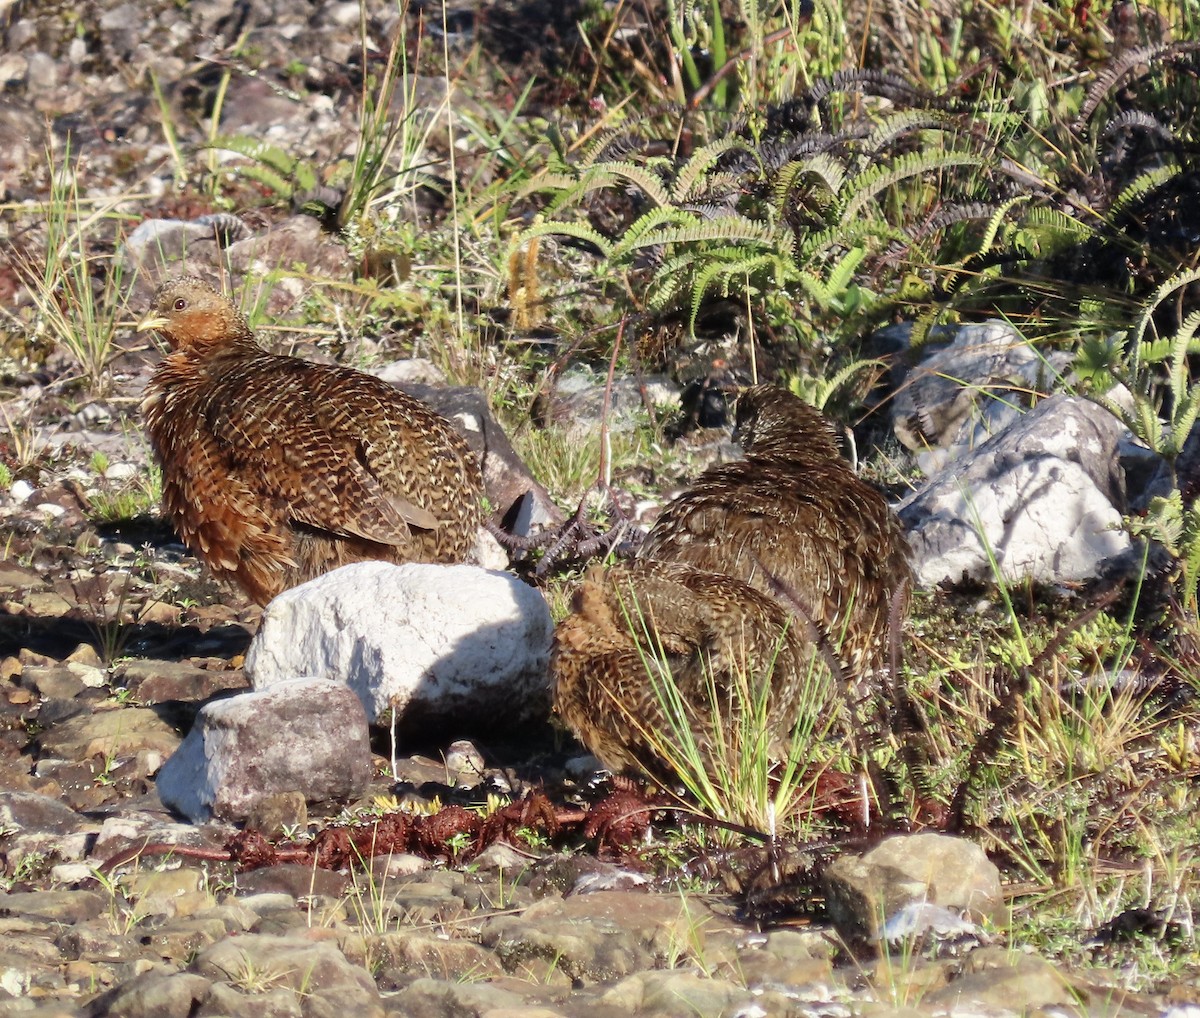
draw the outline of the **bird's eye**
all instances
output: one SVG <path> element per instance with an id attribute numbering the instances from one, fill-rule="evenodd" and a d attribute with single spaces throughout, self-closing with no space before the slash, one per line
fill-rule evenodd
<path id="1" fill-rule="evenodd" d="M 178 298 L 174 303 L 174 310 L 178 312 L 184 311 L 188 306 L 187 300 L 183 298 Z"/>

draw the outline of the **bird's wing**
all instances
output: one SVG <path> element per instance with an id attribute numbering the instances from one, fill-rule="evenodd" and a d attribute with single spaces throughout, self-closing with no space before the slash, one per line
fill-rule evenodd
<path id="1" fill-rule="evenodd" d="M 687 562 L 703 569 L 727 573 L 764 587 L 764 573 L 787 586 L 789 596 L 813 619 L 827 623 L 840 607 L 837 602 L 848 594 L 844 577 L 859 575 L 872 560 L 872 536 L 861 525 L 864 509 L 856 488 L 839 477 L 835 483 L 824 483 L 818 473 L 797 478 L 747 469 L 723 471 L 719 483 L 701 484 L 669 503 L 657 520 L 639 554 L 646 557 Z"/>
<path id="2" fill-rule="evenodd" d="M 381 544 L 399 546 L 409 542 L 412 528 L 435 529 L 440 523 L 434 515 L 397 493 L 387 490 L 372 468 L 374 460 L 368 443 L 356 434 L 328 430 L 313 411 L 310 394 L 284 379 L 275 393 L 258 400 L 223 400 L 207 422 L 215 438 L 225 446 L 239 476 L 298 524 L 338 534 L 355 536 Z"/>

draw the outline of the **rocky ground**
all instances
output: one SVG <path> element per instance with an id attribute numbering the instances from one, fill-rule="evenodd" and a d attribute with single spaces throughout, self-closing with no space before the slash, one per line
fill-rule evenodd
<path id="1" fill-rule="evenodd" d="M 182 4 L 97 2 L 84 8 L 0 0 L 0 200 L 6 202 L 1 277 L 6 489 L 0 496 L 0 1014 L 39 1016 L 332 1015 L 480 1016 L 753 1015 L 1200 1015 L 1189 924 L 1125 912 L 1111 928 L 1080 923 L 1069 932 L 1092 956 L 1088 969 L 1055 964 L 1005 939 L 1006 903 L 1017 890 L 965 839 L 902 837 L 883 859 L 852 843 L 835 852 L 740 850 L 670 838 L 677 819 L 659 809 L 652 839 L 618 837 L 597 810 L 610 790 L 548 720 L 452 746 L 451 735 L 403 745 L 393 773 L 386 727 L 373 728 L 370 786 L 352 802 L 317 803 L 283 792 L 258 803 L 246 824 L 184 822 L 163 807 L 155 779 L 206 703 L 248 689 L 243 662 L 261 612 L 208 578 L 154 513 L 148 459 L 135 408 L 158 353 L 128 327 L 165 271 L 225 268 L 238 280 L 289 266 L 262 295 L 273 315 L 313 300 L 312 277 L 351 280 L 354 255 L 313 216 L 262 203 L 263 184 L 231 175 L 225 193 L 244 197 L 237 220 L 197 218 L 223 212 L 202 189 L 178 186 L 178 144 L 200 162 L 213 98 L 221 91 L 223 133 L 267 140 L 316 166 L 354 152 L 362 55 L 359 4 L 210 0 Z M 1121 516 L 1126 473 L 1144 495 L 1157 468 L 1090 405 L 1047 410 L 1043 430 L 1016 433 L 997 457 L 979 462 L 971 484 L 997 495 L 981 512 L 999 528 L 993 546 L 1021 546 L 1010 567 L 1056 582 L 1081 580 L 1127 556 L 1129 540 L 1103 527 Z M 57 167 L 78 160 L 78 185 L 129 227 L 104 238 L 106 258 L 124 267 L 128 300 L 100 381 L 47 332 L 32 329 L 31 295 L 19 269 L 46 238 L 47 152 Z M 480 41 L 513 76 L 553 81 L 577 11 L 514 6 L 478 22 L 462 10 L 446 25 L 455 46 Z M 378 817 L 402 805 L 419 816 L 450 804 L 487 805 L 487 795 L 528 805 L 483 837 L 417 827 L 397 849 L 364 861 L 320 855 L 322 831 L 379 839 Z M 926 488 L 905 510 L 927 583 L 984 568 L 984 548 L 964 541 L 952 483 Z M 421 353 L 422 337 L 363 315 L 373 328 L 354 331 L 326 307 L 330 327 L 321 335 L 271 334 L 311 357 L 352 356 L 382 368 L 398 348 Z M 1152 927 L 1185 975 L 1135 994 L 1118 945 Z M 937 361 L 927 378 L 1005 378 L 1016 393 L 1031 385 L 1030 366 L 1010 359 L 1002 365 Z M 1005 490 L 1029 493 L 1048 476 L 1062 483 L 1049 510 L 1014 518 Z M 586 384 L 583 398 L 564 384 L 556 413 L 583 428 L 600 387 Z M 930 443 L 943 451 L 982 441 L 958 413 Z M 896 428 L 946 400 L 919 390 L 896 412 Z M 368 15 L 372 38 L 386 40 L 399 15 L 385 4 Z M 553 524 L 556 510 L 539 490 L 534 517 Z M 895 924 L 881 930 L 874 903 L 883 900 Z M 443 79 L 420 82 L 436 106 Z M 697 452 L 679 470 L 694 473 L 708 452 Z M 962 346 L 975 351 L 992 341 L 974 334 Z M 1074 439 L 1067 450 L 1050 448 L 1063 432 Z"/>

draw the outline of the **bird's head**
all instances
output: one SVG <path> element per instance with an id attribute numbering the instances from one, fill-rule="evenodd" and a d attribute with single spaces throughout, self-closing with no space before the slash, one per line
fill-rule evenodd
<path id="1" fill-rule="evenodd" d="M 205 353 L 241 342 L 254 342 L 252 332 L 247 321 L 228 298 L 199 277 L 185 276 L 166 281 L 156 291 L 149 312 L 138 322 L 137 331 L 156 330 L 167 339 L 173 349 Z"/>
<path id="2" fill-rule="evenodd" d="M 747 454 L 811 455 L 836 458 L 840 456 L 836 430 L 816 408 L 784 389 L 769 385 L 757 385 L 742 390 L 737 399 L 733 438 Z"/>

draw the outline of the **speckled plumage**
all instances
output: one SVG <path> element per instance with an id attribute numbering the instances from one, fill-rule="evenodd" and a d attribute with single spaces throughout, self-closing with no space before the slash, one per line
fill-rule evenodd
<path id="1" fill-rule="evenodd" d="M 835 430 L 817 410 L 785 390 L 765 385 L 745 389 L 737 401 L 735 436 L 745 452 L 744 459 L 712 467 L 662 511 L 640 549 L 638 557 L 686 562 L 704 570 L 729 574 L 789 604 L 795 602 L 842 647 L 842 655 L 855 673 L 877 666 L 887 628 L 892 594 L 911 585 L 910 552 L 899 522 L 880 493 L 858 477 L 839 452 Z"/>
<path id="2" fill-rule="evenodd" d="M 150 380 L 142 407 L 146 429 L 163 474 L 163 509 L 183 540 L 219 577 L 234 581 L 255 601 L 264 604 L 281 591 L 338 566 L 360 560 L 461 562 L 473 547 L 481 519 L 482 478 L 477 458 L 451 424 L 424 404 L 379 379 L 345 367 L 322 365 L 264 351 L 233 303 L 198 277 L 182 277 L 161 285 L 140 328 L 156 328 L 173 347 Z"/>
<path id="3" fill-rule="evenodd" d="M 749 705 L 732 691 L 744 685 L 760 691 L 767 682 L 767 714 L 771 724 L 770 737 L 782 753 L 803 703 L 811 706 L 822 699 L 812 684 L 829 683 L 828 648 L 821 645 L 814 627 L 774 599 L 731 577 L 707 572 L 682 563 L 641 560 L 590 571 L 574 596 L 572 612 L 556 629 L 551 662 L 557 712 L 595 756 L 615 772 L 646 773 L 671 783 L 673 767 L 661 747 L 680 744 L 648 668 L 664 671 L 680 691 L 688 725 L 707 765 L 712 767 L 715 732 L 735 726 L 734 714 Z"/>
<path id="4" fill-rule="evenodd" d="M 674 739 L 648 664 L 663 650 L 695 732 L 711 732 L 710 680 L 719 698 L 732 703 L 731 691 L 743 677 L 770 675 L 769 712 L 772 740 L 785 743 L 806 710 L 823 701 L 807 686 L 815 675 L 845 683 L 880 665 L 892 599 L 910 583 L 909 551 L 899 523 L 880 494 L 860 480 L 840 455 L 834 430 L 816 410 L 781 389 L 762 385 L 746 390 L 738 400 L 736 432 L 746 459 L 713 467 L 663 510 L 634 561 L 588 577 L 576 594 L 572 613 L 557 627 L 552 658 L 556 708 L 581 741 L 610 768 L 669 777 L 669 768 L 654 744 Z"/>

